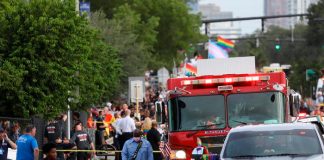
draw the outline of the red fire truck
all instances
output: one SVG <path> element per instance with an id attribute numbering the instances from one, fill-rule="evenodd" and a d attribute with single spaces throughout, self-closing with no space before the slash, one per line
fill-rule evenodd
<path id="1" fill-rule="evenodd" d="M 294 98 L 288 86 L 288 83 L 284 72 L 275 72 L 273 73 L 249 73 L 213 75 L 205 75 L 193 77 L 175 78 L 168 79 L 167 86 L 169 91 L 168 98 L 168 124 L 169 128 L 168 143 L 172 150 L 171 155 L 171 159 L 191 159 L 191 155 L 194 148 L 197 147 L 197 142 L 200 141 L 209 154 L 216 154 L 220 152 L 225 138 L 230 129 L 240 125 L 264 123 L 282 123 L 291 122 L 293 117 L 298 116 L 298 104 L 294 103 Z"/>

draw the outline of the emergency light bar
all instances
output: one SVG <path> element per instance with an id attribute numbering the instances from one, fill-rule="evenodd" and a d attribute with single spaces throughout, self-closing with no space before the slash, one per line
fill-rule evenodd
<path id="1" fill-rule="evenodd" d="M 266 81 L 270 80 L 270 76 L 250 76 L 246 77 L 240 77 L 222 78 L 207 79 L 189 80 L 185 80 L 181 81 L 181 84 L 184 85 L 194 85 L 209 84 L 213 84 L 230 83 L 244 82 L 259 81 Z"/>

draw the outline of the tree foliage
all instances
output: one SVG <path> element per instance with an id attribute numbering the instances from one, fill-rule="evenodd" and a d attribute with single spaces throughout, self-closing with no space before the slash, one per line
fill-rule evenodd
<path id="1" fill-rule="evenodd" d="M 197 15 L 193 15 L 189 13 L 189 9 L 186 4 L 186 1 L 182 0 L 160 0 L 156 1 L 148 0 L 119 1 L 118 2 L 110 1 L 109 3 L 105 3 L 101 0 L 94 0 L 90 2 L 94 6 L 93 10 L 98 10 L 101 8 L 106 13 L 108 18 L 115 17 L 115 14 L 120 14 L 119 6 L 129 6 L 134 13 L 139 16 L 139 19 L 142 24 L 141 29 L 137 29 L 138 40 L 148 42 L 153 46 L 150 67 L 155 68 L 165 65 L 171 67 L 173 63 L 173 58 L 177 59 L 177 51 L 183 49 L 188 49 L 190 45 L 199 42 L 204 38 L 199 32 L 200 22 L 200 17 Z M 157 34 L 150 34 L 146 29 L 150 30 L 152 26 L 148 26 L 147 24 L 156 24 L 158 19 L 158 25 L 155 30 Z"/>
<path id="2" fill-rule="evenodd" d="M 22 0 L 5 0 L 3 4 L 4 12 L 0 12 L 0 71 L 1 75 L 0 82 L 0 98 L 1 114 L 27 117 L 31 115 L 40 114 L 47 118 L 52 117 L 61 112 L 66 110 L 69 98 L 73 98 L 75 104 L 71 107 L 83 107 L 87 105 L 100 102 L 106 96 L 110 96 L 114 91 L 119 79 L 120 67 L 118 58 L 114 49 L 102 42 L 98 35 L 98 32 L 91 27 L 85 17 L 81 17 L 74 11 L 75 5 L 73 0 L 35 0 L 27 2 Z"/>
<path id="3" fill-rule="evenodd" d="M 316 21 L 316 19 L 323 19 L 324 15 L 324 0 L 318 0 L 320 1 L 316 4 L 311 5 L 308 10 L 309 14 L 308 19 L 309 19 L 308 23 L 309 25 L 307 35 L 307 40 L 309 45 L 312 45 L 324 47 L 324 38 L 323 40 L 324 32 L 323 21 Z"/>
<path id="4" fill-rule="evenodd" d="M 128 5 L 118 7 L 113 19 L 106 19 L 105 13 L 101 11 L 94 12 L 91 17 L 91 24 L 95 27 L 101 30 L 101 37 L 109 44 L 116 48 L 119 56 L 122 60 L 123 68 L 123 75 L 128 76 L 134 76 L 143 74 L 149 62 L 151 55 L 152 45 L 155 41 L 156 30 L 154 30 L 158 24 L 157 19 L 153 19 L 147 23 L 141 22 L 139 14 L 137 14 L 133 11 L 132 11 Z M 144 28 L 145 25 L 145 33 L 140 34 Z"/>
<path id="5" fill-rule="evenodd" d="M 307 42 L 305 38 L 308 30 L 308 26 L 302 25 L 296 25 L 293 31 L 277 27 L 270 27 L 268 31 L 264 33 L 257 32 L 253 35 L 249 36 L 247 40 L 243 40 L 239 41 L 236 45 L 235 52 L 240 56 L 256 56 L 256 61 L 257 65 L 261 70 L 261 67 L 268 65 L 272 63 L 288 64 L 292 65 L 290 76 L 289 74 L 290 85 L 292 88 L 301 92 L 310 97 L 310 86 L 316 84 L 316 79 L 311 80 L 311 82 L 307 82 L 305 78 L 305 73 L 306 69 L 313 69 L 319 71 L 323 62 L 322 55 L 318 48 L 314 46 L 310 46 Z M 279 51 L 275 50 L 276 39 L 278 39 L 281 47 Z M 254 37 L 259 37 L 259 47 L 256 46 L 256 38 Z M 292 32 L 294 37 L 292 38 Z"/>

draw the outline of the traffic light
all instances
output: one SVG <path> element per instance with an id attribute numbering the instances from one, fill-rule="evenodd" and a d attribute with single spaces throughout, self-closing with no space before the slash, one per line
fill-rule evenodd
<path id="1" fill-rule="evenodd" d="M 280 51 L 281 47 L 280 43 L 280 39 L 278 38 L 276 38 L 275 43 L 275 49 L 278 53 Z"/>

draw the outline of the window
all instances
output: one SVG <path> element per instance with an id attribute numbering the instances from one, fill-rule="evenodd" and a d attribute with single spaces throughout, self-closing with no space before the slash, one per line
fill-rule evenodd
<path id="1" fill-rule="evenodd" d="M 274 156 L 287 156 L 291 155 L 296 156 L 309 156 L 317 154 L 322 154 L 322 149 L 316 131 L 312 129 L 293 129 L 289 130 L 267 131 L 250 131 L 231 133 L 229 136 L 226 146 L 223 158 L 229 158 L 249 156 L 253 157 Z"/>
<path id="2" fill-rule="evenodd" d="M 169 101 L 170 121 L 170 130 L 173 131 L 200 130 L 205 129 L 207 130 L 210 129 L 217 129 L 225 127 L 225 117 L 224 96 L 222 95 L 215 95 L 211 96 L 200 96 L 184 97 L 180 97 L 174 98 Z"/>
<path id="3" fill-rule="evenodd" d="M 233 94 L 229 95 L 227 99 L 228 110 L 229 122 L 230 127 L 234 127 L 238 125 L 249 123 L 283 123 L 285 116 L 285 98 L 283 93 L 279 92 L 268 92 L 264 93 L 255 93 Z"/>

